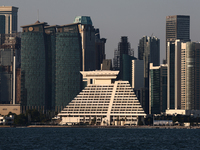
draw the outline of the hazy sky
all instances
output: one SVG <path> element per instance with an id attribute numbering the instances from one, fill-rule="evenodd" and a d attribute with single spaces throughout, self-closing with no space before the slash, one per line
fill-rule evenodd
<path id="1" fill-rule="evenodd" d="M 165 58 L 165 22 L 166 16 L 171 15 L 190 15 L 190 37 L 192 41 L 200 41 L 200 32 L 199 28 L 200 22 L 200 0 L 0 0 L 0 5 L 10 6 L 14 6 L 19 7 L 18 16 L 18 31 L 22 31 L 21 30 L 20 26 L 34 23 L 37 21 L 38 15 L 37 11 L 39 8 L 39 18 L 40 22 L 46 22 L 50 25 L 61 25 L 73 23 L 75 16 L 90 16 L 92 20 L 94 27 L 100 29 L 100 36 L 107 39 L 106 46 L 106 54 L 108 59 L 113 58 L 114 54 L 114 49 L 118 48 L 118 43 L 120 40 L 121 36 L 127 36 L 132 48 L 134 49 L 135 56 L 137 57 L 137 50 L 139 39 L 145 35 L 149 36 L 153 35 L 160 39 L 161 44 L 160 48 L 161 52 L 160 51 L 161 63 L 163 58 Z"/>

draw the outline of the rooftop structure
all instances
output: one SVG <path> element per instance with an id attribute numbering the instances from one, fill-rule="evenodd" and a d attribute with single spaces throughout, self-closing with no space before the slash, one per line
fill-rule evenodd
<path id="1" fill-rule="evenodd" d="M 175 42 L 176 39 L 180 39 L 182 41 L 190 41 L 190 16 L 180 15 L 175 15 L 173 16 L 167 16 L 166 19 L 166 60 L 168 60 L 168 56 L 167 53 L 168 55 L 167 48 L 167 43 L 170 42 L 171 43 Z"/>
<path id="2" fill-rule="evenodd" d="M 16 33 L 17 31 L 17 17 L 18 19 L 17 15 L 18 9 L 17 7 L 9 6 L 0 6 L 0 34 L 7 34 Z"/>
<path id="3" fill-rule="evenodd" d="M 96 64 L 95 66 L 96 62 L 95 60 L 96 55 L 95 48 L 95 30 L 93 25 L 92 24 L 91 18 L 87 16 L 79 16 L 75 18 L 74 24 L 78 24 L 79 32 L 81 36 L 82 54 L 82 71 L 83 71 L 95 70 Z"/>
<path id="4" fill-rule="evenodd" d="M 74 23 L 79 23 L 87 25 L 92 25 L 92 21 L 90 17 L 88 16 L 77 16 L 74 21 Z"/>
<path id="5" fill-rule="evenodd" d="M 146 115 L 130 85 L 127 81 L 117 81 L 113 82 L 113 78 L 115 80 L 119 71 L 86 71 L 82 72 L 83 78 L 87 78 L 88 84 L 67 106 L 58 114 L 62 119 L 62 124 L 68 124 L 83 123 L 92 124 L 92 123 L 104 125 L 119 125 L 118 122 L 120 120 L 122 121 L 120 123 L 124 124 L 137 125 L 139 119 L 141 119 Z"/>

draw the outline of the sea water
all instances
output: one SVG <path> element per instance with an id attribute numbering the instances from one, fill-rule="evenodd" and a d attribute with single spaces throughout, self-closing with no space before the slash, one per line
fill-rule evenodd
<path id="1" fill-rule="evenodd" d="M 195 150 L 193 149 L 200 150 L 200 129 L 146 129 L 124 128 L 0 128 L 0 150 L 52 150 L 56 149 L 63 150 L 123 150 L 135 150 L 139 149 L 144 150 L 168 150 L 181 149 L 186 150 L 190 149 Z"/>

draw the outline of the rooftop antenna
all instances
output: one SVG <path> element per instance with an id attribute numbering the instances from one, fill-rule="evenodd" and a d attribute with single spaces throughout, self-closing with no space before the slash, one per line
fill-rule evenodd
<path id="1" fill-rule="evenodd" d="M 39 21 L 39 9 L 37 9 L 37 13 L 38 15 L 37 18 L 38 16 L 37 21 Z"/>

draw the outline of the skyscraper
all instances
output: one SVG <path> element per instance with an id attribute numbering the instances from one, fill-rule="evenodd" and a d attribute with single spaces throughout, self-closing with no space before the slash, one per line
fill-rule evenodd
<path id="1" fill-rule="evenodd" d="M 138 59 L 133 56 L 127 55 L 128 54 L 123 54 L 122 57 L 123 65 L 122 69 L 123 68 L 122 80 L 125 81 L 129 81 L 129 82 L 132 87 L 132 71 L 133 73 L 132 66 L 132 60 L 134 60 Z"/>
<path id="2" fill-rule="evenodd" d="M 79 25 L 79 31 L 81 36 L 82 50 L 82 70 L 85 71 L 95 70 L 95 63 L 96 65 L 95 58 L 96 54 L 95 53 L 95 30 L 93 24 L 92 26 L 92 21 L 90 17 L 88 16 L 77 16 L 74 21 L 74 23 L 78 23 Z"/>
<path id="3" fill-rule="evenodd" d="M 185 43 L 181 43 L 181 109 L 186 110 L 200 110 L 200 43 L 192 42 L 187 42 Z"/>
<path id="4" fill-rule="evenodd" d="M 55 57 L 56 63 L 55 65 L 56 69 L 55 82 L 56 86 L 55 91 L 55 111 L 59 111 L 63 108 L 80 92 L 81 88 L 81 76 L 80 72 L 82 69 L 82 62 L 81 39 L 79 31 L 78 23 L 73 23 L 75 24 L 65 25 L 57 27 L 56 40 L 56 59 Z"/>
<path id="5" fill-rule="evenodd" d="M 180 39 L 182 41 L 190 41 L 190 16 L 180 15 L 175 15 L 173 16 L 167 16 L 166 19 L 166 61 L 167 59 L 167 42 L 175 42 L 176 39 Z"/>
<path id="6" fill-rule="evenodd" d="M 21 92 L 22 90 L 21 101 L 23 106 L 23 110 L 30 109 L 37 109 L 44 112 L 47 110 L 51 110 L 59 112 L 65 106 L 80 92 L 81 88 L 81 76 L 80 72 L 82 66 L 81 39 L 79 31 L 78 23 L 68 25 L 56 26 L 50 26 L 45 22 L 41 23 L 38 21 L 34 24 L 22 26 L 23 29 L 21 45 L 22 45 L 21 70 Z"/>
<path id="7" fill-rule="evenodd" d="M 159 66 L 153 66 L 153 63 L 150 63 L 150 73 L 149 80 L 150 78 L 149 87 L 149 113 L 152 114 L 160 114 L 161 112 L 165 112 L 165 111 L 167 108 L 167 65 L 165 64 L 163 64 Z"/>
<path id="8" fill-rule="evenodd" d="M 57 25 L 52 25 L 54 26 L 45 26 L 45 33 L 46 39 L 45 37 L 46 53 L 46 61 L 47 81 L 46 86 L 47 84 L 47 89 L 48 93 L 47 98 L 48 99 L 47 108 L 51 110 L 55 110 L 55 90 L 56 86 L 55 82 L 56 78 L 56 39 Z"/>
<path id="9" fill-rule="evenodd" d="M 158 38 L 154 37 L 149 37 L 145 36 L 139 40 L 138 51 L 138 59 L 140 60 L 144 60 L 144 86 L 141 92 L 141 95 L 140 100 L 146 113 L 149 113 L 149 64 L 152 63 L 154 64 L 152 65 L 159 66 L 160 64 L 160 41 Z"/>
<path id="10" fill-rule="evenodd" d="M 121 42 L 118 43 L 118 49 L 114 51 L 114 57 L 113 61 L 114 67 L 115 70 L 119 70 L 120 72 L 118 76 L 119 79 L 122 79 L 123 77 L 123 54 L 130 55 L 130 56 L 134 56 L 134 53 L 132 48 L 131 50 L 131 46 L 129 42 L 128 41 L 128 37 L 124 36 L 121 37 Z"/>
<path id="11" fill-rule="evenodd" d="M 105 51 L 105 47 L 106 39 L 104 38 L 100 38 L 100 34 L 99 29 L 95 29 L 95 52 L 96 56 L 95 59 L 96 57 L 95 61 L 96 59 L 96 64 L 95 68 L 96 70 L 100 70 L 101 69 L 101 65 L 103 62 L 103 61 L 106 57 Z"/>
<path id="12" fill-rule="evenodd" d="M 17 31 L 17 15 L 18 9 L 17 7 L 9 6 L 0 6 L 0 34 L 7 34 L 16 33 Z"/>
<path id="13" fill-rule="evenodd" d="M 21 34 L 19 33 L 14 33 L 12 34 L 1 34 L 0 39 L 0 69 L 0 104 L 4 103 L 5 104 L 15 104 L 20 102 L 18 101 L 16 101 L 16 97 L 20 95 L 19 91 L 17 94 L 19 94 L 16 96 L 16 91 L 17 93 L 16 87 L 15 85 L 19 83 L 16 80 L 16 68 L 19 68 L 20 64 L 20 60 L 21 56 L 20 57 L 21 43 Z"/>
<path id="14" fill-rule="evenodd" d="M 33 24 L 22 26 L 21 48 L 21 100 L 22 104 L 25 108 L 23 109 L 37 109 L 44 112 L 47 108 L 46 109 L 47 103 L 47 85 L 46 87 L 47 82 L 46 59 L 47 55 L 46 54 L 47 52 L 45 43 L 45 39 L 46 39 L 44 27 L 48 24 L 45 22 L 40 23 L 38 20 L 35 24 Z"/>
<path id="15" fill-rule="evenodd" d="M 167 49 L 167 62 L 168 66 L 167 75 L 167 109 L 180 109 L 181 107 L 181 96 L 180 98 L 181 92 L 180 94 L 181 90 L 181 53 L 180 40 L 176 40 L 174 43 L 170 42 L 168 42 Z"/>

